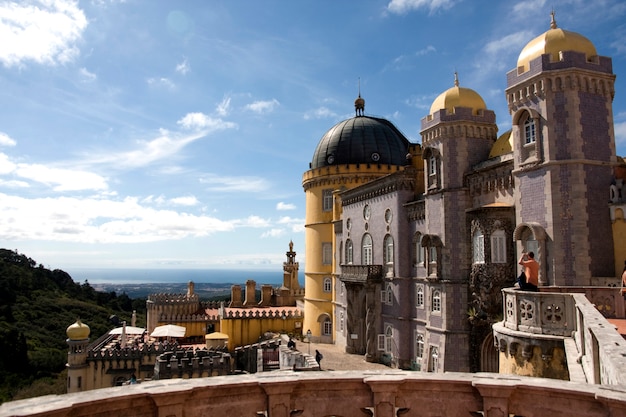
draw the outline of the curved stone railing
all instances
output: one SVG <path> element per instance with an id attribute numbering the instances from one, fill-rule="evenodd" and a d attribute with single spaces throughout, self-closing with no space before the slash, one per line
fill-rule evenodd
<path id="1" fill-rule="evenodd" d="M 503 323 L 506 328 L 513 330 L 536 334 L 571 337 L 576 327 L 575 303 L 571 293 L 534 292 L 527 292 L 512 288 L 502 289 L 504 296 L 504 318 Z"/>
<path id="2" fill-rule="evenodd" d="M 540 373 L 551 367 L 550 363 L 556 351 L 563 351 L 566 355 L 566 365 L 571 381 L 578 367 L 582 370 L 581 379 L 592 384 L 626 386 L 626 341 L 598 310 L 597 306 L 588 300 L 585 294 L 560 292 L 527 292 L 512 288 L 502 289 L 504 297 L 504 317 L 502 322 L 493 324 L 494 342 L 499 351 L 514 357 L 519 352 L 523 360 L 530 361 L 536 353 L 540 353 L 542 359 L 545 363 L 544 369 Z M 520 366 L 519 371 L 528 371 L 525 366 Z M 566 291 L 565 287 L 556 291 Z"/>
<path id="3" fill-rule="evenodd" d="M 250 375 L 224 376 L 204 378 L 163 380 L 57 396 L 47 396 L 5 403 L 0 406 L 0 417 L 16 416 L 49 417 L 115 416 L 170 417 L 199 416 L 250 416 L 261 415 L 275 417 L 308 416 L 364 416 L 389 417 L 401 415 L 440 416 L 460 416 L 483 415 L 489 417 L 514 415 L 562 417 L 581 416 L 593 417 L 626 415 L 626 390 L 615 388 L 609 390 L 602 386 L 567 382 L 538 378 L 528 378 L 493 374 L 429 373 L 390 370 L 383 372 L 364 371 L 297 372 L 283 371 Z"/>

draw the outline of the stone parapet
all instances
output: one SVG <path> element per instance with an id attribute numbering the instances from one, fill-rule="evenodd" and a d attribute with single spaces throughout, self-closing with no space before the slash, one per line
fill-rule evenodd
<path id="1" fill-rule="evenodd" d="M 5 403 L 0 406 L 0 417 L 18 416 L 31 417 L 79 417 L 96 415 L 103 417 L 124 415 L 181 417 L 188 416 L 263 415 L 272 417 L 338 415 L 348 416 L 369 415 L 388 417 L 400 415 L 447 416 L 483 415 L 489 417 L 513 415 L 564 417 L 592 417 L 626 415 L 626 390 L 616 386 L 609 390 L 602 386 L 541 379 L 482 373 L 476 374 L 454 373 L 438 374 L 392 370 L 376 373 L 355 371 L 301 372 L 282 371 L 252 375 L 220 376 L 209 378 L 161 380 L 132 385 L 57 396 L 47 396 Z"/>

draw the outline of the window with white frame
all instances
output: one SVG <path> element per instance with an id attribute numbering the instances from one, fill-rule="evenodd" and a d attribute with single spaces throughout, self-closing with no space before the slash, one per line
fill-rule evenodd
<path id="1" fill-rule="evenodd" d="M 432 346 L 431 345 L 430 351 L 429 372 L 433 372 L 434 373 L 438 371 L 439 365 L 439 360 L 438 347 Z"/>
<path id="2" fill-rule="evenodd" d="M 328 242 L 323 242 L 322 245 L 322 264 L 325 265 L 332 265 L 332 243 Z"/>
<path id="3" fill-rule="evenodd" d="M 436 175 L 437 170 L 436 168 L 437 160 L 435 156 L 431 156 L 428 160 L 428 172 L 429 176 L 433 176 Z"/>
<path id="4" fill-rule="evenodd" d="M 394 246 L 393 237 L 390 235 L 386 235 L 384 239 L 384 260 L 385 264 L 390 265 L 388 264 L 393 264 L 394 260 Z"/>
<path id="5" fill-rule="evenodd" d="M 323 195 L 322 197 L 323 201 L 323 211 L 328 212 L 326 211 L 331 211 L 333 206 L 333 190 L 331 189 L 326 189 L 322 191 Z"/>
<path id="6" fill-rule="evenodd" d="M 491 263 L 506 263 L 507 254 L 506 247 L 506 236 L 504 230 L 500 229 L 494 231 L 491 235 Z"/>
<path id="7" fill-rule="evenodd" d="M 330 277 L 325 277 L 323 281 L 323 290 L 325 293 L 329 293 L 332 292 L 332 281 Z"/>
<path id="8" fill-rule="evenodd" d="M 537 142 L 536 141 L 536 129 L 534 120 L 528 115 L 523 124 L 524 132 L 525 144 L 529 144 Z"/>
<path id="9" fill-rule="evenodd" d="M 381 290 L 380 295 L 380 300 L 382 304 L 391 305 L 393 304 L 393 293 L 390 284 L 388 284 L 385 288 Z"/>
<path id="10" fill-rule="evenodd" d="M 384 262 L 386 270 L 386 276 L 394 276 L 394 246 L 393 237 L 390 235 L 386 235 L 383 242 L 384 248 Z"/>
<path id="11" fill-rule="evenodd" d="M 481 230 L 476 230 L 473 237 L 473 264 L 481 264 L 485 262 L 484 249 L 484 236 Z"/>
<path id="12" fill-rule="evenodd" d="M 353 264 L 353 244 L 351 239 L 346 240 L 345 249 L 345 261 L 347 265 L 349 265 Z"/>
<path id="13" fill-rule="evenodd" d="M 424 308 L 424 300 L 425 302 L 424 293 L 424 285 L 422 284 L 418 284 L 416 290 L 416 307 L 419 308 Z"/>
<path id="14" fill-rule="evenodd" d="M 436 312 L 441 312 L 441 292 L 438 290 L 433 290 L 432 293 L 432 302 L 431 311 Z"/>
<path id="15" fill-rule="evenodd" d="M 365 233 L 362 240 L 362 265 L 372 265 L 373 261 L 373 247 L 371 235 Z"/>
<path id="16" fill-rule="evenodd" d="M 435 246 L 430 246 L 428 249 L 429 256 L 428 269 L 428 274 L 431 276 L 437 276 L 438 272 L 438 258 L 437 247 Z"/>
<path id="17" fill-rule="evenodd" d="M 415 234 L 414 239 L 414 243 L 415 261 L 416 265 L 422 265 L 424 262 L 424 249 L 421 244 L 422 235 L 419 232 Z"/>
<path id="18" fill-rule="evenodd" d="M 323 321 L 322 326 L 322 332 L 323 336 L 330 336 L 332 333 L 332 321 L 328 318 L 327 318 Z"/>
<path id="19" fill-rule="evenodd" d="M 416 333 L 415 348 L 415 358 L 416 370 L 421 370 L 421 366 L 423 359 L 425 342 L 424 344 L 424 335 L 420 333 Z"/>
<path id="20" fill-rule="evenodd" d="M 389 325 L 386 327 L 385 334 L 385 353 L 392 353 L 393 339 L 393 327 Z"/>

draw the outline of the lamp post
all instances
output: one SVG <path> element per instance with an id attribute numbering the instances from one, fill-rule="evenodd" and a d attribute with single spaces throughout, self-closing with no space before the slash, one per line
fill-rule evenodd
<path id="1" fill-rule="evenodd" d="M 311 336 L 312 334 L 310 329 L 306 332 L 308 343 L 308 353 L 310 356 L 310 350 Z"/>

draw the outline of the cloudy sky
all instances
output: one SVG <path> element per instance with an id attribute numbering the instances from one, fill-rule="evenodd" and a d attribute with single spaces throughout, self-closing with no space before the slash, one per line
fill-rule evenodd
<path id="1" fill-rule="evenodd" d="M 621 0 L 536 0 L 514 1 L 471 0 L 251 1 L 79 0 L 0 1 L 0 247 L 19 250 L 45 266 L 69 271 L 79 267 L 118 268 L 281 268 L 290 239 L 304 264 L 304 193 L 300 182 L 320 137 L 334 124 L 354 115 L 353 104 L 360 84 L 367 114 L 388 118 L 413 142 L 419 141 L 420 121 L 437 95 L 453 85 L 453 73 L 458 70 L 461 85 L 476 90 L 496 113 L 501 133 L 510 127 L 504 95 L 505 73 L 515 67 L 518 55 L 526 43 L 549 28 L 550 10 L 554 7 L 559 27 L 588 36 L 601 55 L 611 56 L 617 77 L 614 110 L 618 155 L 626 154 L 626 4 Z"/>

